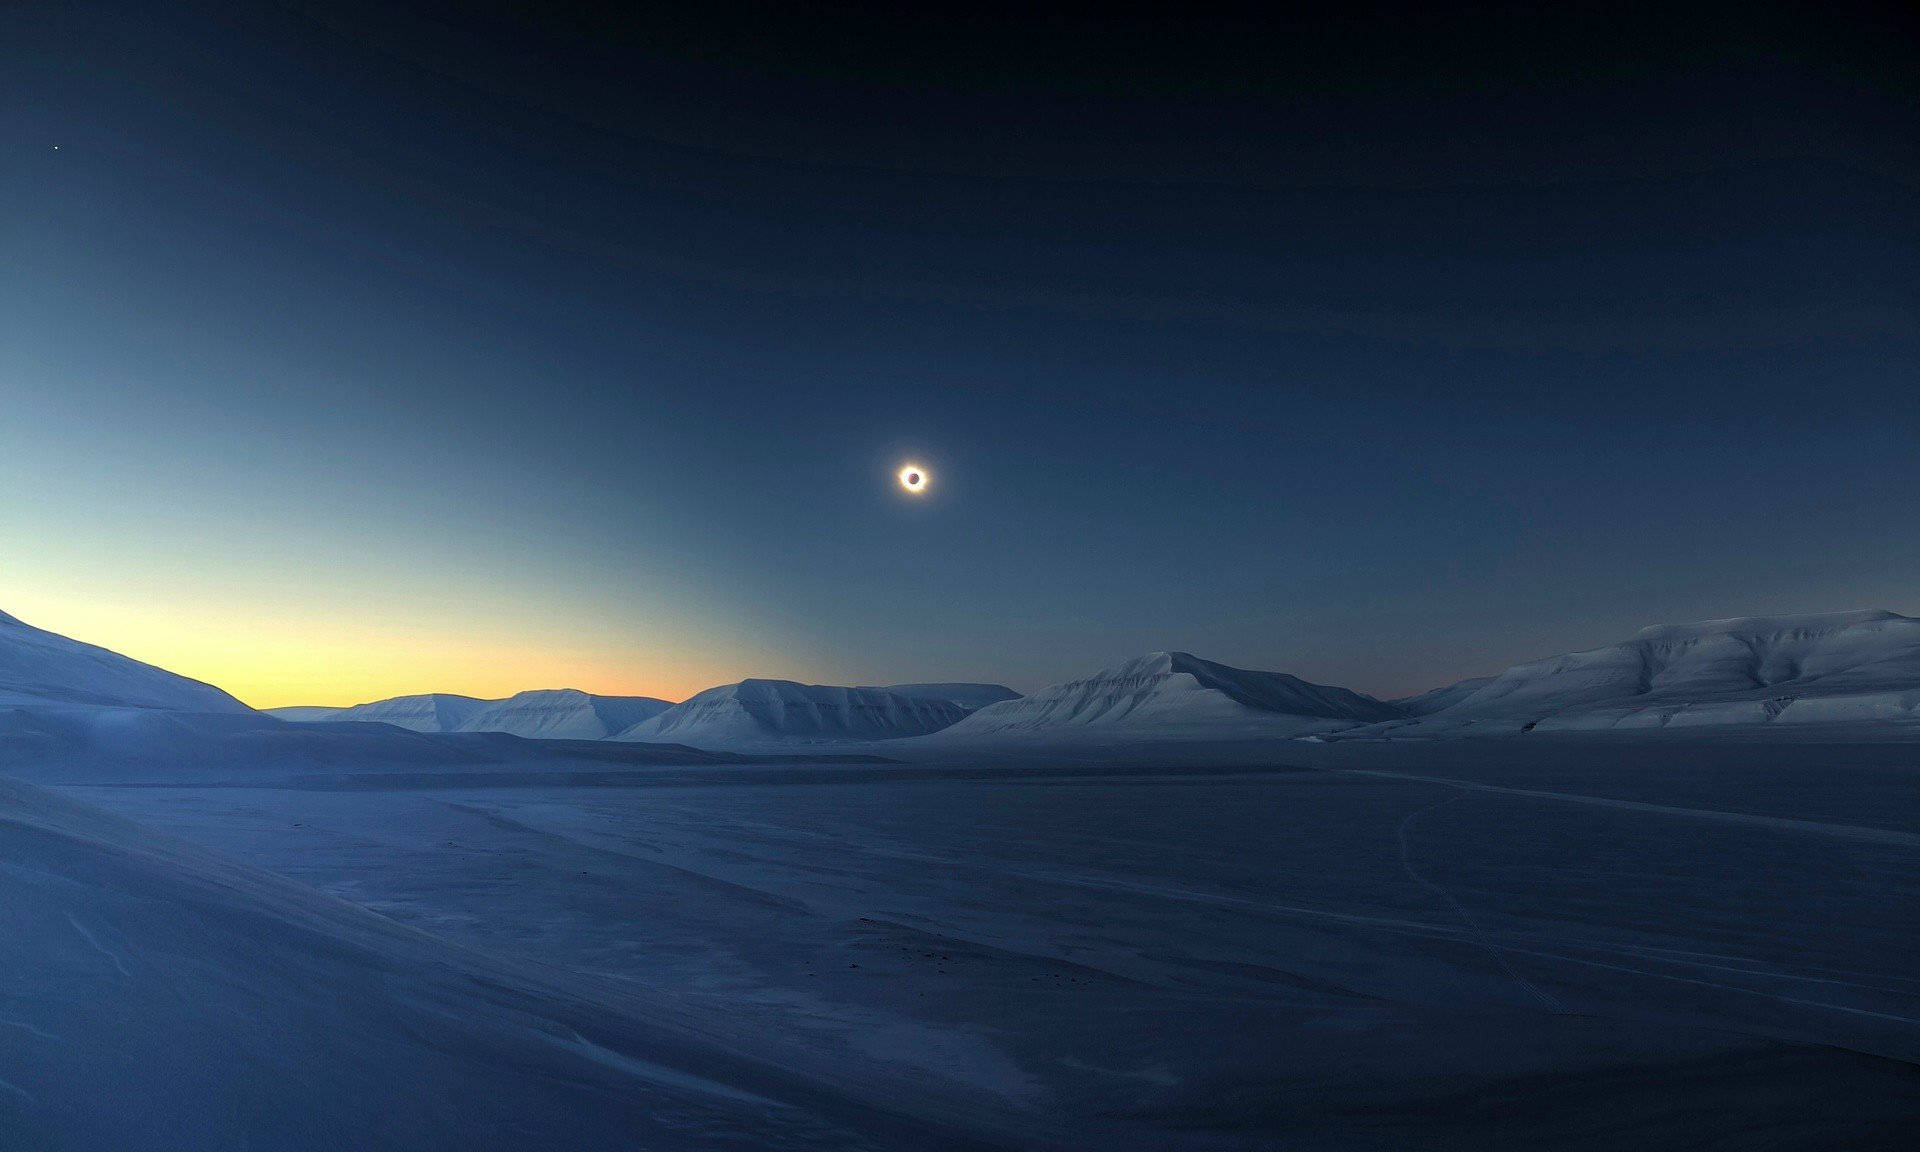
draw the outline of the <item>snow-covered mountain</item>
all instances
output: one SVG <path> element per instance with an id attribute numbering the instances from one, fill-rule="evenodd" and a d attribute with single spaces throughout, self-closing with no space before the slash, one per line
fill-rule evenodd
<path id="1" fill-rule="evenodd" d="M 319 722 L 333 719 L 345 709 L 325 706 L 283 706 L 259 710 L 264 714 L 286 722 L 301 723 Z"/>
<path id="2" fill-rule="evenodd" d="M 419 732 L 450 732 L 460 730 L 463 723 L 493 702 L 461 695 L 435 693 L 394 697 L 343 708 L 286 707 L 266 710 L 272 715 L 291 722 L 344 721 L 387 723 Z"/>
<path id="3" fill-rule="evenodd" d="M 1894 720 L 1920 720 L 1920 620 L 1881 610 L 1774 617 L 1749 617 L 1650 627 L 1621 643 L 1520 664 L 1484 681 L 1465 683 L 1418 698 L 1443 704 L 1410 725 L 1426 732 L 1680 727 L 1702 725 Z"/>
<path id="4" fill-rule="evenodd" d="M 706 690 L 618 734 L 617 739 L 635 741 L 668 741 L 712 750 L 803 743 L 859 742 L 917 736 L 944 729 L 969 713 L 967 709 L 948 700 L 913 696 L 881 688 L 808 685 L 783 680 L 751 679 Z"/>
<path id="5" fill-rule="evenodd" d="M 1019 698 L 1020 694 L 1000 684 L 953 682 L 888 685 L 883 690 L 900 695 L 916 698 L 947 701 L 970 711 L 1003 701 Z"/>
<path id="6" fill-rule="evenodd" d="M 1348 689 L 1313 684 L 1289 674 L 1236 669 L 1182 652 L 1155 652 L 1080 679 L 1042 689 L 1029 696 L 985 706 L 941 734 L 952 739 L 1058 734 L 1090 729 L 1164 733 L 1184 736 L 1327 731 L 1380 721 L 1400 715 L 1391 705 Z"/>
<path id="7" fill-rule="evenodd" d="M 466 732 L 505 732 L 529 738 L 602 740 L 672 707 L 670 702 L 648 697 L 603 696 L 572 689 L 529 690 L 505 699 L 489 700 L 444 693 L 403 696 L 337 709 L 294 707 L 269 710 L 274 716 L 294 722 L 339 721 L 379 722 L 427 733 Z"/>
<path id="8" fill-rule="evenodd" d="M 113 706 L 203 712 L 249 713 L 251 709 L 222 690 L 101 648 L 33 627 L 0 612 L 0 704 Z"/>
<path id="9" fill-rule="evenodd" d="M 565 739 L 604 739 L 668 710 L 672 702 L 648 697 L 601 696 L 574 689 L 553 689 L 522 692 L 505 700 L 492 702 L 463 723 L 459 731 L 503 731 L 530 738 Z"/>

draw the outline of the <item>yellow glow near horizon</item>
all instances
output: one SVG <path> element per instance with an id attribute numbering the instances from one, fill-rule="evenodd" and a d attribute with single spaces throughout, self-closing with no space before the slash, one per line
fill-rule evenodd
<path id="1" fill-rule="evenodd" d="M 438 691 L 492 699 L 535 688 L 575 688 L 606 695 L 643 695 L 678 701 L 709 687 L 743 678 L 745 660 L 693 660 L 625 650 L 612 643 L 541 634 L 524 627 L 455 635 L 415 628 L 391 630 L 328 619 L 294 619 L 275 613 L 169 607 L 157 612 L 141 605 L 110 603 L 57 595 L 29 595 L 13 589 L 3 610 L 30 624 L 217 686 L 254 708 L 300 705 L 344 706 L 400 695 Z"/>
<path id="2" fill-rule="evenodd" d="M 907 492 L 917 495 L 925 491 L 930 481 L 930 474 L 924 466 L 912 462 L 902 466 L 898 474 L 899 483 Z"/>

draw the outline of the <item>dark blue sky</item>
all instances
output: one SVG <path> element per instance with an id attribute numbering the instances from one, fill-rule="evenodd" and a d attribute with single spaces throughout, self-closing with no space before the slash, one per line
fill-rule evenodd
<path id="1" fill-rule="evenodd" d="M 628 18 L 355 12 L 342 5 L 24 5 L 0 13 L 5 170 L 0 175 L 1 483 L 2 608 L 41 621 L 145 621 L 148 657 L 221 680 L 255 703 L 551 682 L 673 694 L 749 673 L 846 682 L 979 677 L 1027 688 L 1159 647 L 1396 694 L 1675 618 L 1920 604 L 1920 426 L 1915 285 L 1920 283 L 1920 52 L 1890 9 L 1616 7 L 1590 13 L 1357 11 L 1338 20 L 1078 19 L 725 6 Z M 934 492 L 906 501 L 889 477 L 910 456 L 933 467 Z"/>

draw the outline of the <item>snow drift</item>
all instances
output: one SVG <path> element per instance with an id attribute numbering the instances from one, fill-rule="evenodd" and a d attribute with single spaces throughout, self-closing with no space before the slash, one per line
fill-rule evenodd
<path id="1" fill-rule="evenodd" d="M 101 648 L 33 627 L 0 612 L 0 704 L 109 706 L 206 712 L 247 713 L 252 710 L 222 690 Z"/>
<path id="2" fill-rule="evenodd" d="M 751 679 L 706 690 L 618 734 L 617 739 L 631 741 L 667 741 L 705 748 L 733 748 L 796 743 L 864 742 L 922 735 L 943 729 L 969 713 L 967 709 L 949 700 L 906 695 L 883 688 L 807 685 L 785 680 Z"/>
<path id="3" fill-rule="evenodd" d="M 1077 680 L 1045 688 L 1029 696 L 986 706 L 946 730 L 942 737 L 955 739 L 1113 729 L 1131 732 L 1162 731 L 1173 735 L 1302 732 L 1347 728 L 1400 715 L 1391 705 L 1348 689 L 1314 684 L 1288 674 L 1238 669 L 1179 652 L 1156 652 Z"/>

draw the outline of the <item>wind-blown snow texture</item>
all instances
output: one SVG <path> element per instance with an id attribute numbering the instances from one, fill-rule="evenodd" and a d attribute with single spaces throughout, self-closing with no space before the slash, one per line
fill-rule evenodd
<path id="1" fill-rule="evenodd" d="M 948 700 L 905 695 L 882 688 L 806 685 L 784 680 L 752 679 L 703 691 L 686 701 L 617 735 L 619 740 L 668 741 L 706 748 L 731 748 L 797 743 L 878 741 L 922 735 L 945 728 L 968 713 L 964 707 Z"/>
<path id="2" fill-rule="evenodd" d="M 1391 705 L 1347 689 L 1313 684 L 1288 674 L 1237 669 L 1180 652 L 1156 652 L 1079 680 L 1044 688 L 1033 695 L 984 707 L 945 731 L 943 738 L 961 739 L 1014 734 L 1042 735 L 1084 727 L 1172 731 L 1255 729 L 1276 732 L 1330 730 L 1397 716 Z"/>
<path id="3" fill-rule="evenodd" d="M 245 713 L 251 709 L 216 687 L 172 673 L 101 648 L 33 627 L 0 612 L 0 704 L 48 704 L 114 706 L 191 711 Z"/>
<path id="4" fill-rule="evenodd" d="M 0 965 L 11 976 L 0 998 L 0 1146 L 10 1150 L 156 1152 L 219 1148 L 294 1150 L 541 1149 L 870 1148 L 971 1145 L 936 1125 L 901 1122 L 791 1071 L 809 1062 L 802 1051 L 779 1057 L 761 1036 L 752 1045 L 768 1059 L 738 1056 L 742 1038 L 638 990 L 463 948 L 358 907 L 18 782 L 0 779 Z"/>

